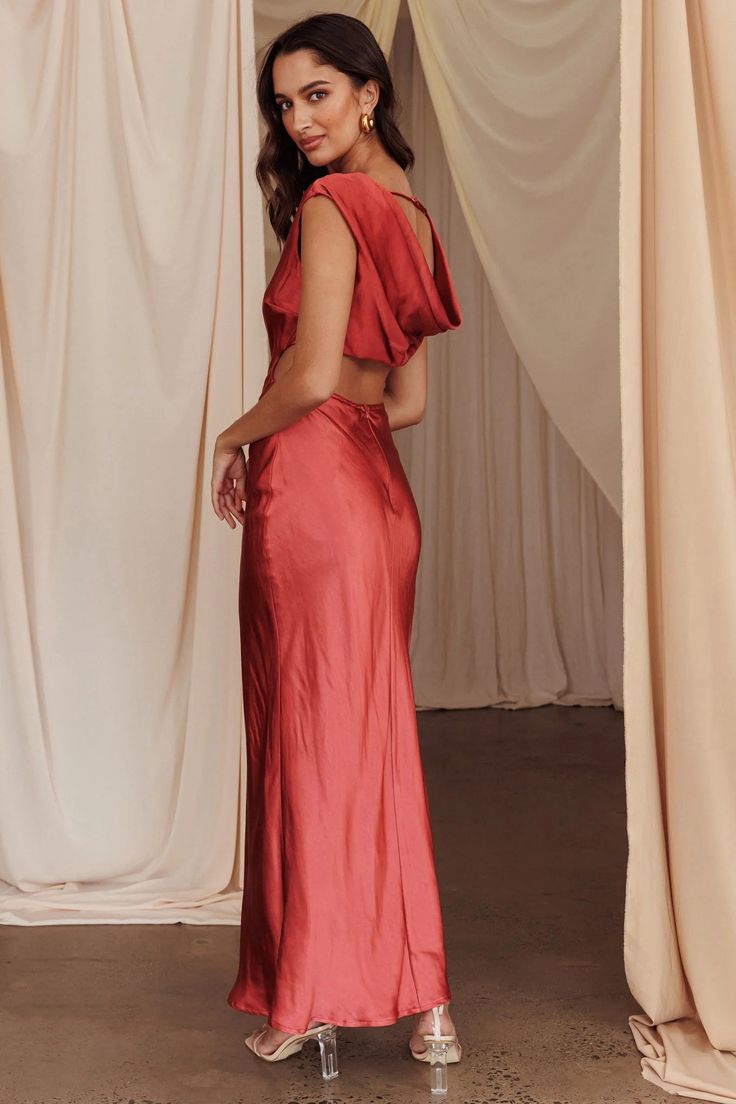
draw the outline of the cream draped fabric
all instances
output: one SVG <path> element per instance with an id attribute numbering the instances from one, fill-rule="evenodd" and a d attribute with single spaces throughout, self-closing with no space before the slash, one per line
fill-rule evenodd
<path id="1" fill-rule="evenodd" d="M 461 329 L 429 340 L 429 400 L 424 422 L 394 435 L 418 503 L 424 531 L 411 650 L 416 700 L 423 707 L 464 708 L 490 705 L 512 709 L 552 703 L 622 706 L 621 529 L 619 517 L 547 413 L 512 342 L 452 180 L 458 176 L 471 187 L 477 167 L 473 158 L 449 164 L 444 154 L 432 80 L 435 70 L 425 71 L 409 20 L 400 19 L 390 61 L 406 114 L 402 127 L 418 158 L 411 175 L 413 188 L 430 210 L 448 254 L 464 315 Z M 496 177 L 488 170 L 488 203 L 492 208 L 504 198 L 493 199 Z M 459 40 L 466 31 L 462 24 L 452 32 Z M 616 145 L 616 129 L 611 127 L 608 138 Z M 556 255 L 549 255 L 547 263 L 554 270 Z"/>
<path id="2" fill-rule="evenodd" d="M 242 252 L 245 239 L 257 284 L 263 271 L 261 221 L 241 236 L 239 35 L 252 56 L 252 34 L 235 4 L 178 0 L 175 19 L 161 4 L 63 1 L 26 5 L 1 1 L 0 6 L 0 232 L 2 392 L 0 396 L 0 600 L 2 604 L 0 826 L 0 922 L 21 924 L 119 921 L 237 923 L 240 902 L 237 849 L 242 720 L 237 608 L 238 539 L 212 512 L 209 491 L 213 439 L 244 407 L 243 371 L 256 377 L 266 359 L 265 339 L 252 314 L 243 340 Z"/>
<path id="3" fill-rule="evenodd" d="M 629 845 L 624 946 L 627 980 L 644 1013 L 630 1016 L 630 1026 L 642 1056 L 642 1076 L 668 1092 L 710 1101 L 736 1101 L 736 798 L 736 693 L 733 673 L 736 666 L 736 492 L 734 475 L 736 428 L 736 90 L 736 8 L 730 0 L 626 0 L 622 23 L 621 320 L 624 487 L 626 771 Z"/>
<path id="4" fill-rule="evenodd" d="M 610 0 L 548 0 L 537 5 L 511 0 L 408 0 L 416 40 L 460 206 L 501 316 L 517 354 L 553 423 L 620 515 L 620 411 L 618 365 L 617 248 L 619 71 L 618 67 L 619 7 Z"/>

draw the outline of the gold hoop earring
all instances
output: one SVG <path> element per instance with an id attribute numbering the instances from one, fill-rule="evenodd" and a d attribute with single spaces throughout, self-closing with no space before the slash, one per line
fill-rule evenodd
<path id="1" fill-rule="evenodd" d="M 367 134 L 373 130 L 375 125 L 374 118 L 366 113 L 360 115 L 360 126 L 362 131 Z"/>

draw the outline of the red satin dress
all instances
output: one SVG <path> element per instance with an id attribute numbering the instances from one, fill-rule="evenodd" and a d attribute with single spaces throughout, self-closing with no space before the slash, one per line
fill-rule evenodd
<path id="1" fill-rule="evenodd" d="M 291 1033 L 303 1032 L 311 1019 L 346 1026 L 379 1026 L 450 1000 L 427 793 L 419 747 L 409 650 L 421 532 L 418 512 L 382 403 L 360 403 L 336 394 L 289 426 L 250 444 L 239 592 L 243 688 L 247 740 L 246 827 L 239 972 L 227 999 L 234 1009 L 269 1017 L 272 1027 Z M 433 222 L 435 269 L 432 274 L 415 232 L 395 195 L 364 172 L 327 174 L 305 189 L 262 306 L 272 354 L 261 395 L 271 384 L 278 359 L 295 338 L 300 295 L 299 223 L 302 206 L 314 194 L 332 198 L 358 243 L 356 280 L 344 352 L 395 366 L 407 362 L 425 336 L 460 326 L 461 316 L 447 261 Z"/>

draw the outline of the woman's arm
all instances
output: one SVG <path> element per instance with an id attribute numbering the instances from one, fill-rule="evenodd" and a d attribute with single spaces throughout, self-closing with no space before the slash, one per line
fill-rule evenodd
<path id="1" fill-rule="evenodd" d="M 218 448 L 233 450 L 286 427 L 328 399 L 338 385 L 354 287 L 357 258 L 356 240 L 335 203 L 326 195 L 314 195 L 305 200 L 301 214 L 301 294 L 293 360 L 289 370 L 281 373 L 258 402 L 218 436 Z"/>
<path id="2" fill-rule="evenodd" d="M 403 366 L 392 368 L 387 377 L 384 392 L 384 404 L 388 414 L 391 431 L 420 422 L 424 415 L 427 397 L 427 341 L 425 337 L 414 354 Z"/>

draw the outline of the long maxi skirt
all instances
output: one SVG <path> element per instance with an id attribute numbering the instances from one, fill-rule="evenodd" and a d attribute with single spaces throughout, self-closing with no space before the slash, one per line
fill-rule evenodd
<path id="1" fill-rule="evenodd" d="M 284 429 L 250 444 L 239 592 L 247 774 L 244 879 L 239 971 L 227 999 L 234 1009 L 269 1017 L 272 1027 L 291 1033 L 303 1032 L 311 1019 L 346 1026 L 379 1026 L 450 1000 L 427 793 L 418 739 L 409 650 L 421 532 L 417 508 L 394 442 L 384 404 L 357 403 L 335 393 L 324 403 Z"/>

